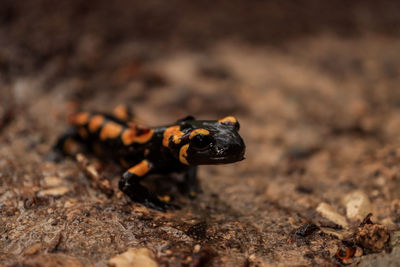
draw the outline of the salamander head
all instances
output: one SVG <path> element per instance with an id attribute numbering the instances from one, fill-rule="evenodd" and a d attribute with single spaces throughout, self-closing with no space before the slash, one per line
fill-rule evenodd
<path id="1" fill-rule="evenodd" d="M 164 145 L 167 145 L 175 156 L 182 163 L 188 165 L 221 164 L 230 163 L 243 160 L 245 151 L 245 145 L 241 137 L 238 132 L 239 128 L 239 124 L 235 117 L 229 116 L 217 121 L 208 121 L 196 120 L 189 118 L 179 121 L 177 125 L 169 127 L 164 135 Z"/>

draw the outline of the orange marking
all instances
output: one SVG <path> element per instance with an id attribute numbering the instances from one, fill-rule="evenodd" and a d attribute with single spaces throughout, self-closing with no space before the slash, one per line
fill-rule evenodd
<path id="1" fill-rule="evenodd" d="M 163 196 L 157 196 L 159 200 L 166 202 L 170 202 L 171 201 L 171 197 L 167 195 Z"/>
<path id="2" fill-rule="evenodd" d="M 88 133 L 86 129 L 82 127 L 78 129 L 78 132 L 80 136 L 84 139 L 87 139 L 88 137 Z"/>
<path id="3" fill-rule="evenodd" d="M 142 160 L 140 163 L 134 166 L 129 169 L 128 168 L 128 172 L 136 175 L 141 177 L 148 173 L 150 171 L 151 165 L 147 160 Z"/>
<path id="4" fill-rule="evenodd" d="M 183 145 L 180 150 L 179 154 L 179 158 L 180 162 L 186 165 L 190 165 L 189 164 L 186 158 L 187 156 L 187 151 L 189 147 L 189 144 L 185 144 L 187 145 Z"/>
<path id="5" fill-rule="evenodd" d="M 136 135 L 137 133 L 136 129 L 132 128 L 128 129 L 125 129 L 122 134 L 121 137 L 123 144 L 127 146 L 135 142 L 135 143 L 139 143 L 142 144 L 147 142 L 152 138 L 154 131 L 153 129 L 149 129 L 147 130 L 143 133 L 139 135 Z"/>
<path id="6" fill-rule="evenodd" d="M 113 111 L 113 114 L 118 118 L 122 120 L 129 120 L 130 118 L 130 116 L 128 110 L 126 106 L 121 104 L 122 105 L 118 105 Z"/>
<path id="7" fill-rule="evenodd" d="M 121 132 L 123 128 L 122 126 L 114 122 L 108 122 L 102 129 L 100 133 L 100 138 L 101 140 L 112 139 L 118 137 Z"/>
<path id="8" fill-rule="evenodd" d="M 172 136 L 173 139 L 172 139 L 175 144 L 179 144 L 181 140 L 180 138 L 184 135 L 184 133 L 180 131 L 180 127 L 179 125 L 177 126 L 173 126 L 169 127 L 164 131 L 163 138 L 163 146 L 168 147 L 170 137 Z"/>
<path id="9" fill-rule="evenodd" d="M 189 138 L 190 139 L 191 139 L 195 136 L 199 134 L 205 135 L 209 135 L 211 133 L 207 130 L 202 128 L 199 128 L 194 130 L 190 133 Z"/>
<path id="10" fill-rule="evenodd" d="M 235 117 L 231 116 L 228 116 L 222 119 L 218 120 L 218 122 L 223 123 L 231 124 L 235 124 L 237 123 L 237 119 Z"/>
<path id="11" fill-rule="evenodd" d="M 105 119 L 104 116 L 100 115 L 97 115 L 92 118 L 91 119 L 89 123 L 89 131 L 93 133 L 97 131 L 103 123 Z"/>
<path id="12" fill-rule="evenodd" d="M 122 134 L 121 137 L 123 144 L 127 146 L 131 144 L 133 142 L 132 139 L 133 139 L 135 135 L 135 131 L 131 129 L 125 129 Z"/>
<path id="13" fill-rule="evenodd" d="M 77 125 L 83 125 L 87 123 L 89 119 L 89 113 L 87 112 L 81 112 L 77 114 L 72 116 L 71 123 Z"/>

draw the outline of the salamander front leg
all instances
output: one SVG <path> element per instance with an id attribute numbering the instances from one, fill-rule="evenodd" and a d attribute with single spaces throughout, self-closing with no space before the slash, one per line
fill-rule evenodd
<path id="1" fill-rule="evenodd" d="M 192 199 L 196 198 L 197 195 L 202 192 L 197 176 L 197 166 L 190 166 L 186 173 L 185 174 L 184 178 L 185 180 L 183 186 L 183 193 L 188 197 Z"/>
<path id="2" fill-rule="evenodd" d="M 144 160 L 127 170 L 122 176 L 121 180 L 119 182 L 119 186 L 120 190 L 130 197 L 132 201 L 140 203 L 150 208 L 161 211 L 165 212 L 166 210 L 179 208 L 179 207 L 162 201 L 153 193 L 139 183 L 139 181 L 151 172 L 154 166 L 148 160 Z"/>

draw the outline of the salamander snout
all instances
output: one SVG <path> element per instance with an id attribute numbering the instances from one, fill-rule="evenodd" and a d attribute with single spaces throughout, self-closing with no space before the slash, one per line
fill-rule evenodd
<path id="1" fill-rule="evenodd" d="M 229 116 L 218 121 L 193 121 L 185 122 L 185 129 L 188 129 L 186 134 L 188 143 L 183 143 L 183 144 L 179 151 L 180 161 L 188 165 L 222 164 L 244 160 L 245 149 L 245 145 L 241 137 L 238 132 L 240 127 L 238 121 L 233 116 Z"/>
<path id="2" fill-rule="evenodd" d="M 241 137 L 237 135 L 234 139 L 226 140 L 217 140 L 217 144 L 214 146 L 212 155 L 210 155 L 210 159 L 214 161 L 216 162 L 214 163 L 230 163 L 242 160 L 244 159 L 245 150 L 245 146 L 243 141 Z"/>
<path id="3" fill-rule="evenodd" d="M 189 147 L 188 152 L 188 159 L 189 163 L 194 165 L 213 164 L 220 164 L 231 163 L 243 160 L 245 152 L 245 145 L 242 139 L 238 133 L 228 133 L 224 132 L 226 133 L 220 135 L 216 134 L 212 137 L 211 136 L 201 137 L 207 139 L 202 147 L 196 142 L 192 142 Z"/>

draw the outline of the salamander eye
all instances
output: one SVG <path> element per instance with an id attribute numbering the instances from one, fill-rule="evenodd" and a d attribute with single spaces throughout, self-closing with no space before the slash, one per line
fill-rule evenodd
<path id="1" fill-rule="evenodd" d="M 208 135 L 207 135 L 198 134 L 194 136 L 191 141 L 191 146 L 192 146 L 196 149 L 201 150 L 206 149 L 212 142 L 212 137 Z"/>

